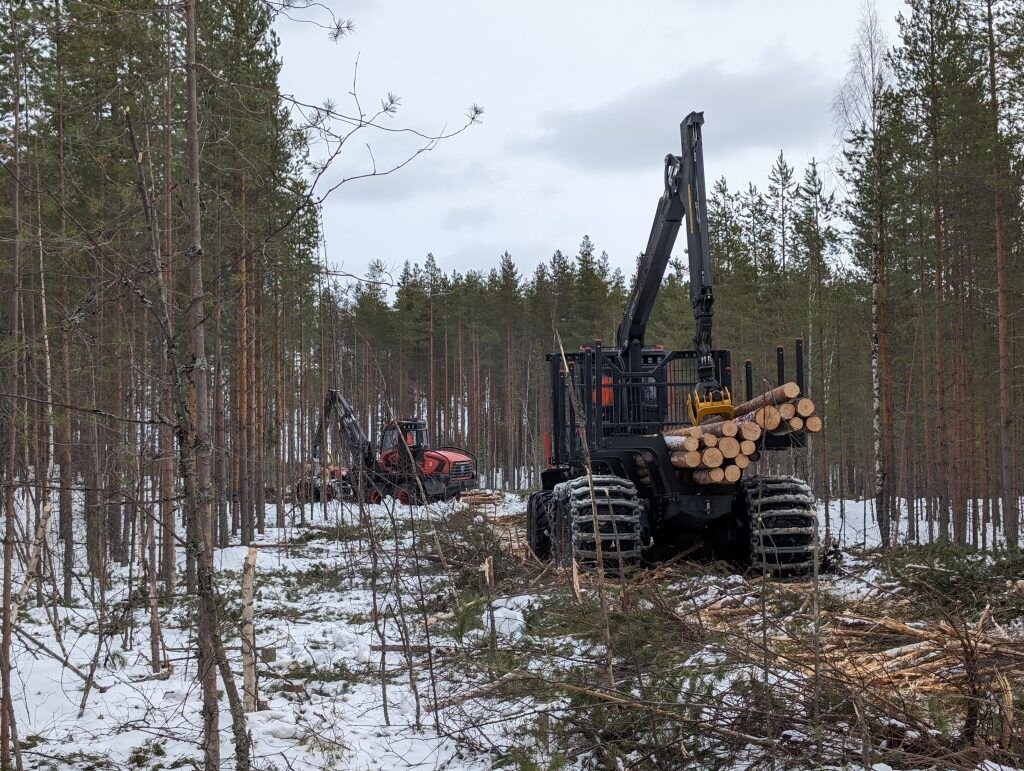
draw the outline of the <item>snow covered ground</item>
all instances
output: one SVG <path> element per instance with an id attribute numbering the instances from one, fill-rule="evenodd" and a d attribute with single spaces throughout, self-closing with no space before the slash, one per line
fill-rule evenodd
<path id="1" fill-rule="evenodd" d="M 876 549 L 882 543 L 873 500 L 834 500 L 829 503 L 828 516 L 831 534 L 843 549 Z M 908 537 L 907 508 L 906 501 L 900 500 L 898 504 L 900 509 L 896 530 L 895 542 L 902 545 L 930 543 L 938 538 L 937 524 L 929 529 L 927 521 L 918 524 L 918 538 L 912 539 Z M 989 545 L 1005 545 L 1005 539 L 1001 531 L 997 532 L 992 523 L 987 523 L 984 533 L 979 533 L 980 542 Z M 823 504 L 818 504 L 820 528 L 825 529 L 826 512 Z"/>
<path id="2" fill-rule="evenodd" d="M 332 503 L 325 523 L 322 509 L 307 513 L 315 525 L 306 528 L 270 529 L 257 542 L 256 646 L 276 648 L 276 661 L 260 664 L 260 696 L 266 708 L 248 716 L 257 768 L 305 769 L 490 768 L 490 758 L 464 758 L 456 743 L 432 729 L 430 717 L 421 709 L 419 718 L 401 650 L 402 638 L 394 624 L 383 628 L 384 644 L 400 652 L 383 654 L 388 673 L 388 717 L 385 721 L 380 684 L 380 640 L 371 623 L 370 559 L 365 539 L 332 540 L 332 534 L 356 527 L 357 512 Z M 200 694 L 195 682 L 195 644 L 184 607 L 162 614 L 163 643 L 173 666 L 170 674 L 156 679 L 150 671 L 148 625 L 140 609 L 131 622 L 125 613 L 127 572 L 119 569 L 105 598 L 104 642 L 98 647 L 99 615 L 83 594 L 79 608 L 52 608 L 62 633 L 58 642 L 46 609 L 24 610 L 19 627 L 87 674 L 98 652 L 95 681 L 80 716 L 84 679 L 24 636 L 15 637 L 13 679 L 19 695 L 15 705 L 20 736 L 29 745 L 23 754 L 27 767 L 96 768 L 148 767 L 200 757 Z M 236 546 L 216 552 L 219 589 L 230 617 L 238 608 L 238 579 L 247 548 Z M 400 551 L 410 548 L 405 509 L 390 510 L 383 505 L 367 507 L 388 549 L 395 550 L 394 530 Z M 381 610 L 391 610 L 400 591 L 379 567 Z M 221 701 L 222 757 L 230 759 L 233 746 L 227 704 Z M 399 589 L 410 597 L 420 592 L 411 569 Z M 415 510 L 414 517 L 444 518 L 445 506 Z M 241 671 L 237 638 L 226 641 L 235 671 Z M 425 594 L 435 591 L 436 577 L 423 576 Z"/>
<path id="3" fill-rule="evenodd" d="M 539 565 L 501 585 L 493 601 L 466 595 L 466 586 L 482 592 L 488 581 L 478 568 L 487 549 L 513 550 L 526 501 L 507 494 L 500 503 L 467 510 L 464 504 L 450 503 L 419 507 L 366 506 L 362 523 L 355 507 L 337 503 L 305 510 L 301 527 L 293 508 L 288 529 L 269 529 L 257 542 L 256 648 L 274 648 L 276 655 L 259 664 L 261 710 L 247 715 L 257 769 L 487 769 L 521 741 L 535 719 L 531 698 L 511 703 L 487 698 L 493 679 L 475 660 L 471 666 L 444 651 L 487 650 L 492 636 L 515 656 L 519 640 L 539 641 L 538 597 L 531 588 L 546 571 Z M 99 609 L 95 585 L 78 584 L 78 606 L 23 609 L 13 655 L 18 727 L 26 768 L 153 768 L 189 765 L 200 758 L 200 694 L 195 682 L 195 644 L 188 602 L 161 611 L 162 643 L 172 668 L 158 676 L 152 675 L 145 599 L 137 594 L 129 613 L 129 570 L 119 567 Z M 246 548 L 234 546 L 215 553 L 223 626 L 233 670 L 241 672 L 238 636 L 239 578 Z M 893 579 L 849 553 L 844 571 L 827 579 L 826 590 L 842 600 L 859 601 L 879 596 Z M 740 576 L 699 576 L 679 585 L 700 606 L 729 608 L 751 602 L 751 588 Z M 877 530 L 867 503 L 848 501 L 831 505 L 832 528 L 846 547 L 877 544 Z M 546 631 L 543 644 L 568 660 L 601 656 L 601 646 L 585 646 L 565 631 Z M 683 667 L 718 671 L 726 654 L 712 646 L 682 658 Z M 220 718 L 225 768 L 231 768 L 230 716 L 224 699 Z M 513 665 L 537 674 L 550 665 L 533 653 Z M 95 669 L 95 682 L 83 704 L 83 677 Z M 379 544 L 376 562 L 369 547 L 370 532 Z"/>

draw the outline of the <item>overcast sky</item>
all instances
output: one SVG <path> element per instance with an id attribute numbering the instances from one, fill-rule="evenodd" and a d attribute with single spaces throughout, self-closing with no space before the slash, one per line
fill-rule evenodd
<path id="1" fill-rule="evenodd" d="M 311 104 L 333 99 L 339 109 L 350 109 L 354 67 L 358 56 L 358 92 L 364 107 L 375 105 L 389 91 L 401 97 L 401 108 L 389 124 L 433 132 L 458 127 L 474 101 L 486 109 L 482 123 L 415 160 L 395 175 L 347 183 L 329 198 L 323 212 L 328 260 L 343 270 L 360 276 L 375 257 L 395 268 L 433 253 L 444 271 L 490 268 L 507 248 L 527 274 L 557 248 L 574 255 L 585 233 L 629 276 L 647 238 L 656 201 L 661 194 L 663 155 L 680 152 L 679 123 L 690 110 L 704 110 L 705 167 L 709 183 L 724 174 L 732 188 L 767 184 L 768 169 L 781 148 L 799 173 L 812 156 L 828 164 L 838 155 L 830 102 L 846 70 L 862 0 L 650 0 L 643 3 L 458 0 L 430 3 L 419 0 L 358 0 L 341 4 L 325 0 L 338 16 L 354 20 L 355 32 L 334 44 L 319 26 L 280 18 L 283 91 Z M 369 142 L 379 169 L 406 156 L 413 147 L 401 134 L 367 133 L 347 151 L 338 173 L 370 169 Z M 894 39 L 900 0 L 876 0 L 889 37 Z"/>

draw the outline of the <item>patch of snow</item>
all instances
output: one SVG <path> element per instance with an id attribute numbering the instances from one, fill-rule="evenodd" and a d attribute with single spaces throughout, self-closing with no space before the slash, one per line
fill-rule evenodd
<path id="1" fill-rule="evenodd" d="M 524 611 L 529 607 L 533 600 L 532 595 L 521 595 L 505 598 L 500 598 L 493 601 L 490 609 L 484 609 L 482 616 L 482 624 L 485 629 L 490 629 L 490 620 L 493 613 L 495 631 L 498 636 L 511 639 L 521 637 L 525 634 L 526 626 Z"/>
<path id="2" fill-rule="evenodd" d="M 689 657 L 684 664 L 685 667 L 692 668 L 717 666 L 723 664 L 727 659 L 726 653 L 714 645 L 707 645 Z"/>

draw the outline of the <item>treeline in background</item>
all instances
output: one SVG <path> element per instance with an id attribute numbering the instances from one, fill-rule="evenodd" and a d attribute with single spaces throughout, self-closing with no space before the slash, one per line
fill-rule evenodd
<path id="1" fill-rule="evenodd" d="M 57 525 L 47 565 L 58 593 L 69 599 L 75 574 L 102 581 L 105 566 L 148 548 L 164 586 L 174 585 L 174 528 L 182 494 L 167 342 L 186 347 L 193 324 L 205 325 L 204 351 L 191 351 L 186 375 L 207 379 L 213 540 L 221 546 L 287 520 L 290 487 L 302 472 L 325 388 L 339 387 L 355 402 L 372 434 L 392 415 L 428 418 L 433 442 L 463 445 L 477 454 L 488 484 L 519 490 L 536 484 L 550 408 L 545 353 L 613 339 L 631 282 L 587 236 L 574 253 L 479 255 L 494 268 L 452 274 L 430 255 L 395 271 L 377 262 L 361 282 L 341 277 L 322 259 L 317 196 L 309 188 L 326 167 L 309 159 L 352 131 L 374 128 L 372 114 L 342 122 L 335 105 L 305 106 L 280 96 L 272 7 L 259 2 L 203 2 L 198 16 L 198 114 L 202 252 L 190 247 L 183 28 L 177 15 L 138 1 L 104 7 L 70 1 L 9 2 L 0 29 L 0 155 L 0 257 L 7 287 L 1 312 L 5 504 L 20 544 L 30 543 L 52 494 Z M 757 384 L 774 382 L 775 345 L 805 338 L 809 389 L 825 418 L 825 431 L 807 451 L 775 462 L 806 475 L 823 499 L 873 498 L 885 541 L 939 537 L 986 546 L 995 533 L 1016 544 L 1021 461 L 1020 272 L 1024 3 L 912 0 L 899 21 L 899 39 L 887 44 L 868 10 L 835 109 L 841 148 L 835 159 L 794 168 L 780 152 L 766 188 L 718 179 L 708 197 L 717 301 L 715 344 L 753 362 Z M 675 260 L 666 279 L 647 340 L 669 347 L 690 347 L 693 327 L 685 266 Z M 189 258 L 206 276 L 200 321 L 193 317 Z M 166 325 L 153 308 L 161 295 L 172 312 Z"/>
<path id="2" fill-rule="evenodd" d="M 1022 436 L 1019 338 L 1021 299 L 1021 185 L 1024 54 L 1024 3 L 915 1 L 899 17 L 899 40 L 885 42 L 877 16 L 868 8 L 859 27 L 850 69 L 833 103 L 841 146 L 835 160 L 794 168 L 781 152 L 769 172 L 767 189 L 716 180 L 709 196 L 709 225 L 716 290 L 715 345 L 732 350 L 734 364 L 752 358 L 756 385 L 775 383 L 775 344 L 805 338 L 808 389 L 824 410 L 826 430 L 801 457 L 775 461 L 806 475 L 822 498 L 872 498 L 883 541 L 945 539 L 985 546 L 995 533 L 1017 543 Z M 534 485 L 543 459 L 543 433 L 550 424 L 549 387 L 544 355 L 562 344 L 568 349 L 600 339 L 613 341 L 631 283 L 586 236 L 575 255 L 557 251 L 533 270 L 522 270 L 506 252 L 491 270 L 446 274 L 432 257 L 408 263 L 392 283 L 384 265 L 374 265 L 369 282 L 329 292 L 330 364 L 323 369 L 358 401 L 369 425 L 395 414 L 423 414 L 438 442 L 464 444 L 479 454 L 488 479 L 511 488 Z M 684 263 L 676 259 L 664 284 L 646 340 L 670 347 L 690 347 L 693 328 Z"/>

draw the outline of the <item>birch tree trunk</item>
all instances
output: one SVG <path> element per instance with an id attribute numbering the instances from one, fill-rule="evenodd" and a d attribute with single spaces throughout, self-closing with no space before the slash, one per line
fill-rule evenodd
<path id="1" fill-rule="evenodd" d="M 245 712 L 254 712 L 258 707 L 257 683 L 256 676 L 254 616 L 253 604 L 254 600 L 255 566 L 257 551 L 255 546 L 250 545 L 245 558 L 241 580 L 242 625 L 241 634 L 241 647 L 243 671 L 243 704 Z"/>

